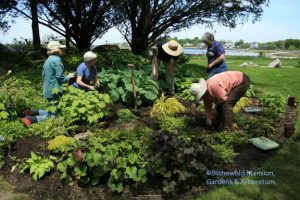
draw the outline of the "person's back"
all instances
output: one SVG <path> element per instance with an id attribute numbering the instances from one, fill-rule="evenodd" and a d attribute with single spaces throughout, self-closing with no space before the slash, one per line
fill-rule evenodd
<path id="1" fill-rule="evenodd" d="M 60 57 L 56 55 L 50 55 L 45 62 L 43 66 L 42 79 L 43 77 L 43 94 L 45 98 L 50 99 L 48 98 L 53 98 L 52 91 L 55 87 L 56 88 L 60 91 L 58 92 L 62 92 L 61 84 L 67 81 L 63 74 L 64 70 L 64 68 Z"/>

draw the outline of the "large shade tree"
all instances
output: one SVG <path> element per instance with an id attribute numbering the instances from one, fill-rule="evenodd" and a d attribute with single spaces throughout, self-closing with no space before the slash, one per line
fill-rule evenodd
<path id="1" fill-rule="evenodd" d="M 38 23 L 47 27 L 62 36 L 66 38 L 67 43 L 70 42 L 80 49 L 89 49 L 91 45 L 96 39 L 101 37 L 108 30 L 113 26 L 114 11 L 112 5 L 117 1 L 97 0 L 79 0 L 81 1 L 73 0 L 38 0 Z M 16 12 L 30 19 L 34 17 L 31 12 L 29 1 L 22 0 L 13 8 Z"/>
<path id="2" fill-rule="evenodd" d="M 9 15 L 12 14 L 11 11 L 13 8 L 17 3 L 16 1 L 12 0 L 1 0 L 0 3 L 0 30 L 3 34 L 4 33 L 8 30 L 10 26 L 9 23 L 11 20 L 8 19 Z"/>
<path id="3" fill-rule="evenodd" d="M 215 22 L 228 27 L 234 28 L 238 22 L 242 23 L 246 20 L 252 18 L 253 22 L 259 19 L 263 11 L 263 5 L 268 5 L 268 0 L 185 0 L 122 0 L 116 7 L 119 15 L 118 19 L 123 18 L 122 23 L 116 23 L 118 29 L 130 45 L 133 53 L 140 54 L 146 51 L 147 49 L 162 33 L 167 34 L 173 31 L 177 31 L 191 26 L 197 24 L 212 26 Z"/>

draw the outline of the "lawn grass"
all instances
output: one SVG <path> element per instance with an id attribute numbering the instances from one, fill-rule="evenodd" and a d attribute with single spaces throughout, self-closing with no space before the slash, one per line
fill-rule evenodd
<path id="1" fill-rule="evenodd" d="M 300 141 L 296 142 L 291 139 L 285 143 L 276 156 L 267 161 L 259 170 L 273 171 L 276 175 L 273 179 L 277 182 L 273 185 L 241 185 L 223 186 L 204 194 L 201 194 L 197 200 L 241 199 L 263 199 L 282 200 L 299 199 L 298 191 L 300 187 Z M 300 101 L 300 64 L 298 63 L 299 59 L 281 59 L 283 66 L 282 68 L 272 69 L 265 67 L 273 60 L 268 58 L 259 58 L 227 56 L 226 60 L 227 60 L 229 70 L 238 70 L 246 73 L 250 76 L 252 84 L 273 92 L 278 92 L 286 96 L 295 96 L 298 101 Z M 192 57 L 188 65 L 193 65 L 193 69 L 199 68 L 199 74 L 201 74 L 206 66 L 206 58 L 203 56 L 199 56 L 195 57 Z M 238 66 L 244 62 L 252 62 L 260 66 L 257 67 L 245 68 Z M 295 135 L 300 136 L 300 121 L 298 118 L 296 133 Z M 255 177 L 258 181 L 262 177 Z M 300 106 L 298 108 L 299 111 Z"/>

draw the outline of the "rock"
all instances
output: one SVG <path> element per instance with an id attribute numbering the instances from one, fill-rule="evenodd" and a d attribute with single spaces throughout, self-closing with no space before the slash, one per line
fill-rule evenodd
<path id="1" fill-rule="evenodd" d="M 84 132 L 82 133 L 77 134 L 73 137 L 77 140 L 83 139 L 89 136 L 90 135 L 92 134 L 89 132 Z"/>
<path id="2" fill-rule="evenodd" d="M 281 63 L 280 59 L 275 59 L 275 60 L 271 62 L 268 66 L 268 67 L 273 68 L 277 68 L 281 67 L 282 63 Z"/>
<path id="3" fill-rule="evenodd" d="M 245 62 L 241 64 L 240 63 L 239 67 L 251 67 L 255 66 L 253 62 Z"/>

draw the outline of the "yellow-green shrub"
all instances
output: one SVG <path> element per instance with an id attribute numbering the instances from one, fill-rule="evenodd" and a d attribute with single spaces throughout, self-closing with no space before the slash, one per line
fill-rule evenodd
<path id="1" fill-rule="evenodd" d="M 67 149 L 66 148 L 71 146 L 75 144 L 75 140 L 74 138 L 61 135 L 59 136 L 57 136 L 53 139 L 49 141 L 48 142 L 48 149 L 52 151 L 59 152 L 63 152 Z"/>
<path id="2" fill-rule="evenodd" d="M 163 93 L 162 95 L 155 103 L 150 113 L 150 116 L 154 118 L 158 118 L 166 116 L 172 117 L 175 116 L 175 115 L 186 111 L 186 109 L 177 99 L 173 97 L 169 98 L 165 97 Z"/>
<path id="3" fill-rule="evenodd" d="M 242 97 L 236 104 L 233 110 L 235 114 L 236 113 L 240 111 L 240 110 L 246 108 L 244 107 L 250 106 L 252 102 L 251 101 L 250 99 L 246 97 Z"/>

